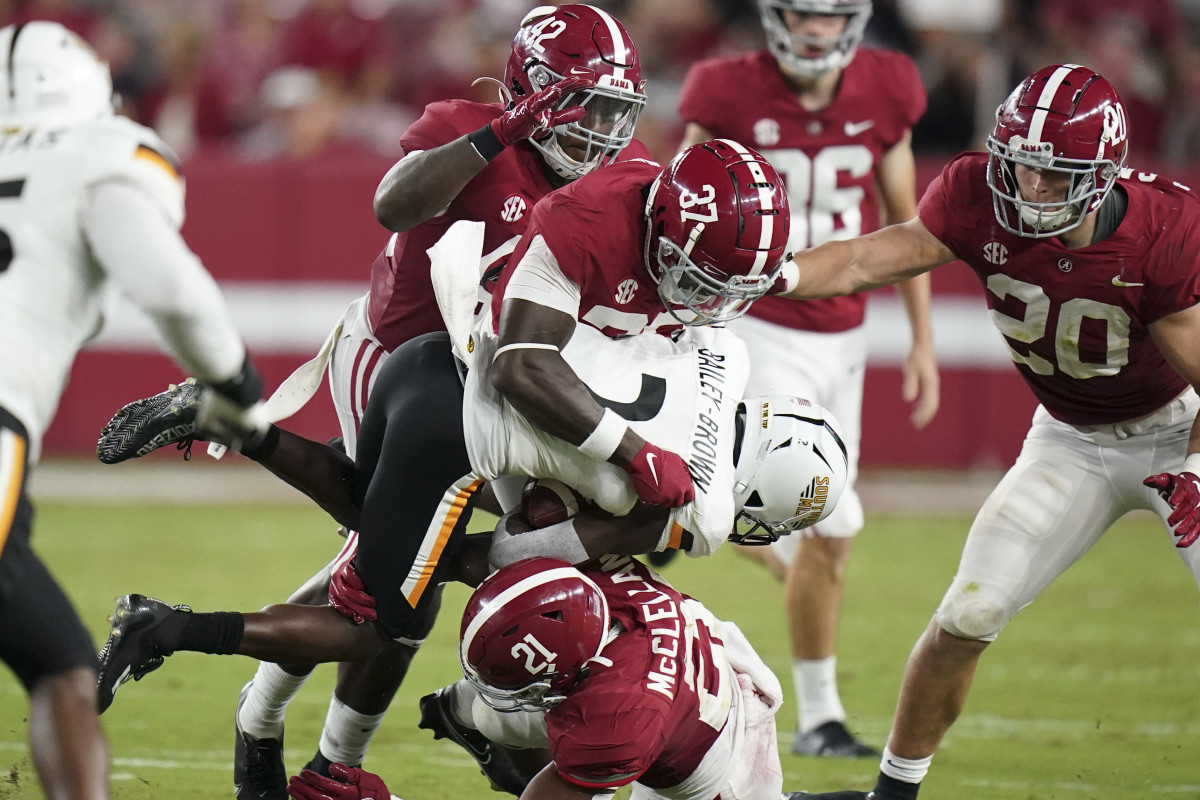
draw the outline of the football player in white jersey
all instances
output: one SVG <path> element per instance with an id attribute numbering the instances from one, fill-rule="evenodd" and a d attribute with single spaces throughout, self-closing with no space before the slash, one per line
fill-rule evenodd
<path id="1" fill-rule="evenodd" d="M 33 508 L 26 491 L 27 475 L 39 456 L 42 437 L 54 415 L 77 351 L 102 328 L 104 307 L 113 292 L 124 289 L 150 316 L 179 364 L 210 382 L 212 423 L 255 431 L 262 385 L 214 281 L 182 240 L 183 188 L 174 156 L 153 131 L 115 115 L 110 71 L 85 42 L 59 24 L 40 21 L 0 28 L 0 49 L 6 67 L 0 71 L 0 551 L 0 656 L 30 693 L 29 738 L 34 764 L 49 800 L 101 800 L 108 797 L 108 747 L 97 717 L 96 656 L 89 636 L 65 594 L 30 547 Z"/>

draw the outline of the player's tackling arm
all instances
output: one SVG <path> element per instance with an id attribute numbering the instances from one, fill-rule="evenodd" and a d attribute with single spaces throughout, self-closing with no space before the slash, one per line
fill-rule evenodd
<path id="1" fill-rule="evenodd" d="M 388 229 L 397 232 L 404 232 L 428 220 L 443 211 L 458 195 L 463 188 L 488 165 L 488 161 L 484 159 L 465 135 L 436 149 L 408 153 L 391 167 L 380 182 L 374 197 L 374 211 L 379 222 Z"/>
<path id="2" fill-rule="evenodd" d="M 917 217 L 906 222 L 892 225 L 867 235 L 844 241 L 832 241 L 811 249 L 793 254 L 798 271 L 798 283 L 782 295 L 795 299 L 839 296 L 887 285 L 920 275 L 955 258 L 953 252 L 928 231 Z"/>
<path id="3" fill-rule="evenodd" d="M 509 299 L 503 303 L 498 353 L 491 368 L 491 382 L 500 394 L 531 422 L 549 433 L 578 447 L 597 429 L 605 410 L 593 398 L 586 386 L 562 357 L 560 352 L 570 339 L 577 324 L 575 318 L 559 310 L 521 299 Z M 619 444 L 609 460 L 618 465 L 629 464 L 646 442 L 627 426 Z"/>

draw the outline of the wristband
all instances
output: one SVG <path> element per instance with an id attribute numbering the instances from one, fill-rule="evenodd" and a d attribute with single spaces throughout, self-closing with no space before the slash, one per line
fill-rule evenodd
<path id="1" fill-rule="evenodd" d="M 605 409 L 603 416 L 596 427 L 578 447 L 581 453 L 601 461 L 608 461 L 619 446 L 625 434 L 627 427 L 626 421 L 610 409 Z"/>
<path id="2" fill-rule="evenodd" d="M 505 149 L 503 145 L 490 124 L 488 124 L 467 136 L 468 140 L 477 152 L 486 162 L 490 162 Z"/>
<path id="3" fill-rule="evenodd" d="M 228 399 L 241 408 L 248 408 L 261 400 L 263 386 L 261 377 L 247 354 L 238 373 L 228 380 L 218 383 L 211 384 L 213 390 L 218 394 Z"/>
<path id="4" fill-rule="evenodd" d="M 1185 458 L 1181 472 L 1182 471 L 1190 472 L 1200 477 L 1200 453 L 1191 453 Z"/>

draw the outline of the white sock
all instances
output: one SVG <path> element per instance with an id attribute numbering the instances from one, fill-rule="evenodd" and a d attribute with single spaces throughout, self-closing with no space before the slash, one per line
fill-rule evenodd
<path id="1" fill-rule="evenodd" d="M 885 746 L 881 760 L 880 772 L 899 781 L 915 784 L 919 784 L 927 774 L 932 760 L 932 755 L 919 759 L 907 759 L 896 756 Z"/>
<path id="2" fill-rule="evenodd" d="M 836 681 L 836 655 L 820 660 L 796 660 L 793 664 L 793 677 L 799 704 L 799 732 L 803 733 L 811 730 L 826 722 L 833 720 L 841 721 L 845 719 L 845 711 L 841 702 Z"/>
<path id="3" fill-rule="evenodd" d="M 256 738 L 281 738 L 284 728 L 284 719 L 287 706 L 307 680 L 308 675 L 300 676 L 291 675 L 274 663 L 261 661 L 238 715 L 238 723 L 244 732 Z"/>
<path id="4" fill-rule="evenodd" d="M 324 728 L 320 738 L 319 747 L 321 754 L 330 760 L 352 766 L 361 764 L 370 741 L 382 721 L 384 714 L 368 715 L 357 712 L 341 701 L 335 695 L 331 700 Z"/>

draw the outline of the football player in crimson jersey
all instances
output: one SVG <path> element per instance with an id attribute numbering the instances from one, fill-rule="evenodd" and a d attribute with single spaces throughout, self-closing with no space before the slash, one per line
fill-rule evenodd
<path id="1" fill-rule="evenodd" d="M 339 325 L 328 362 L 329 382 L 347 453 L 353 459 L 365 406 L 382 362 L 401 344 L 420 335 L 445 328 L 432 288 L 428 250 L 459 220 L 482 220 L 484 257 L 489 261 L 504 259 L 527 226 L 532 208 L 546 193 L 620 157 L 647 157 L 645 146 L 631 137 L 646 96 L 636 47 L 622 25 L 609 14 L 590 5 L 541 6 L 521 21 L 505 71 L 500 104 L 452 100 L 432 103 L 400 139 L 405 154 L 380 182 L 373 204 L 379 221 L 395 233 L 372 265 L 370 291 L 348 307 Z M 313 669 L 313 665 L 263 663 L 238 700 L 235 772 L 238 797 L 285 798 L 282 737 L 285 709 Z M 330 760 L 358 764 L 437 609 L 433 607 L 424 626 L 418 626 L 370 662 L 343 667 L 314 762 L 320 768 Z M 293 595 L 293 601 L 325 604 L 330 570 L 353 557 L 358 535 L 352 531 L 341 554 Z"/>
<path id="2" fill-rule="evenodd" d="M 261 383 L 216 284 L 178 233 L 184 217 L 184 189 L 176 157 L 153 131 L 115 114 L 109 66 L 79 37 L 56 22 L 34 21 L 0 28 L 0 47 L 8 64 L 0 77 L 0 198 L 0 465 L 0 661 L 10 667 L 29 695 L 29 745 L 35 769 L 48 800 L 103 800 L 108 797 L 109 748 L 98 720 L 94 644 L 69 599 L 31 546 L 34 511 L 26 486 L 78 351 L 103 328 L 105 311 L 118 291 L 127 293 L 152 318 L 167 348 L 181 365 L 210 381 L 214 394 L 207 406 L 252 429 L 262 420 Z M 15 720 L 19 700 L 5 700 L 6 715 Z"/>
<path id="3" fill-rule="evenodd" d="M 1020 455 L 978 514 L 970 530 L 957 573 L 908 662 L 874 800 L 914 799 L 936 748 L 964 705 L 979 657 L 1008 621 L 1093 545 L 1114 521 L 1133 509 L 1148 509 L 1162 517 L 1183 561 L 1200 585 L 1200 546 L 1195 545 L 1200 518 L 1200 405 L 1195 390 L 1200 381 L 1200 205 L 1190 190 L 1165 178 L 1126 169 L 1127 129 L 1124 108 L 1110 84 L 1092 70 L 1074 64 L 1044 67 L 1022 82 L 999 108 L 986 153 L 964 153 L 948 164 L 925 193 L 916 219 L 850 241 L 829 243 L 799 255 L 801 281 L 792 296 L 832 296 L 890 283 L 960 258 L 980 277 L 993 323 L 1003 335 L 1017 369 L 1040 402 Z"/>
<path id="4" fill-rule="evenodd" d="M 782 699 L 780 684 L 734 623 L 719 620 L 697 600 L 681 593 L 636 559 L 608 555 L 575 568 L 553 558 L 530 558 L 500 569 L 481 584 L 466 604 L 461 626 L 460 659 L 467 679 L 443 690 L 473 730 L 515 745 L 548 747 L 551 760 L 522 794 L 523 800 L 584 800 L 632 785 L 635 797 L 681 800 L 779 800 L 783 794 L 774 715 Z M 338 781 L 306 771 L 290 781 L 291 795 L 299 800 L 338 798 L 389 800 L 391 794 L 378 776 L 358 770 L 337 769 Z"/>
<path id="5" fill-rule="evenodd" d="M 768 290 L 780 287 L 789 217 L 781 179 L 761 157 L 735 142 L 697 144 L 663 168 L 646 161 L 620 162 L 590 174 L 542 201 L 497 286 L 498 321 L 487 317 L 474 332 L 481 337 L 468 379 L 491 373 L 491 384 L 536 427 L 561 439 L 576 454 L 623 473 L 631 500 L 663 507 L 681 506 L 694 496 L 693 481 L 681 456 L 647 442 L 615 410 L 603 408 L 558 353 L 579 326 L 606 340 L 640 333 L 666 345 L 685 327 L 731 319 Z M 242 654 L 276 662 L 362 660 L 424 621 L 441 582 L 457 579 L 474 584 L 483 575 L 467 571 L 480 543 L 465 535 L 465 524 L 483 483 L 469 457 L 464 436 L 463 383 L 448 333 L 433 333 L 406 342 L 388 358 L 368 405 L 355 460 L 275 427 L 241 451 L 305 491 L 344 526 L 360 532 L 357 552 L 333 581 L 360 578 L 378 604 L 375 625 L 353 625 L 330 608 L 281 603 L 262 613 L 191 615 L 139 594 L 121 598 L 101 661 L 101 703 L 106 709 L 122 681 L 149 673 L 175 650 Z M 122 460 L 168 443 L 146 420 L 170 430 L 184 429 L 199 405 L 187 384 L 122 409 L 106 429 L 99 450 L 116 445 Z M 646 407 L 635 402 L 611 405 L 639 417 Z M 491 536 L 482 540 L 484 570 Z M 202 424 L 187 436 L 207 436 Z"/>
<path id="6" fill-rule="evenodd" d="M 871 0 L 758 0 L 768 47 L 760 52 L 702 60 L 690 68 L 680 98 L 680 114 L 687 124 L 684 146 L 718 135 L 754 146 L 777 168 L 787 184 L 792 217 L 790 248 L 797 251 L 832 240 L 847 239 L 915 216 L 916 202 L 911 130 L 925 109 L 926 99 L 916 67 L 905 54 L 858 48 L 872 10 Z M 792 752 L 817 756 L 873 756 L 879 752 L 857 741 L 847 729 L 836 678 L 836 643 L 845 572 L 854 537 L 863 525 L 863 510 L 852 481 L 857 472 L 866 353 L 865 294 L 795 303 L 777 297 L 766 297 L 730 327 L 747 342 L 751 359 L 750 394 L 778 392 L 808 397 L 830 409 L 843 424 L 851 457 L 851 484 L 833 516 L 804 538 L 790 537 L 769 548 L 743 552 L 764 561 L 783 580 L 799 716 Z M 912 348 L 904 366 L 903 398 L 913 404 L 911 422 L 918 429 L 932 420 L 939 403 L 939 378 L 932 346 L 929 276 L 917 276 L 898 285 L 912 331 Z"/>

